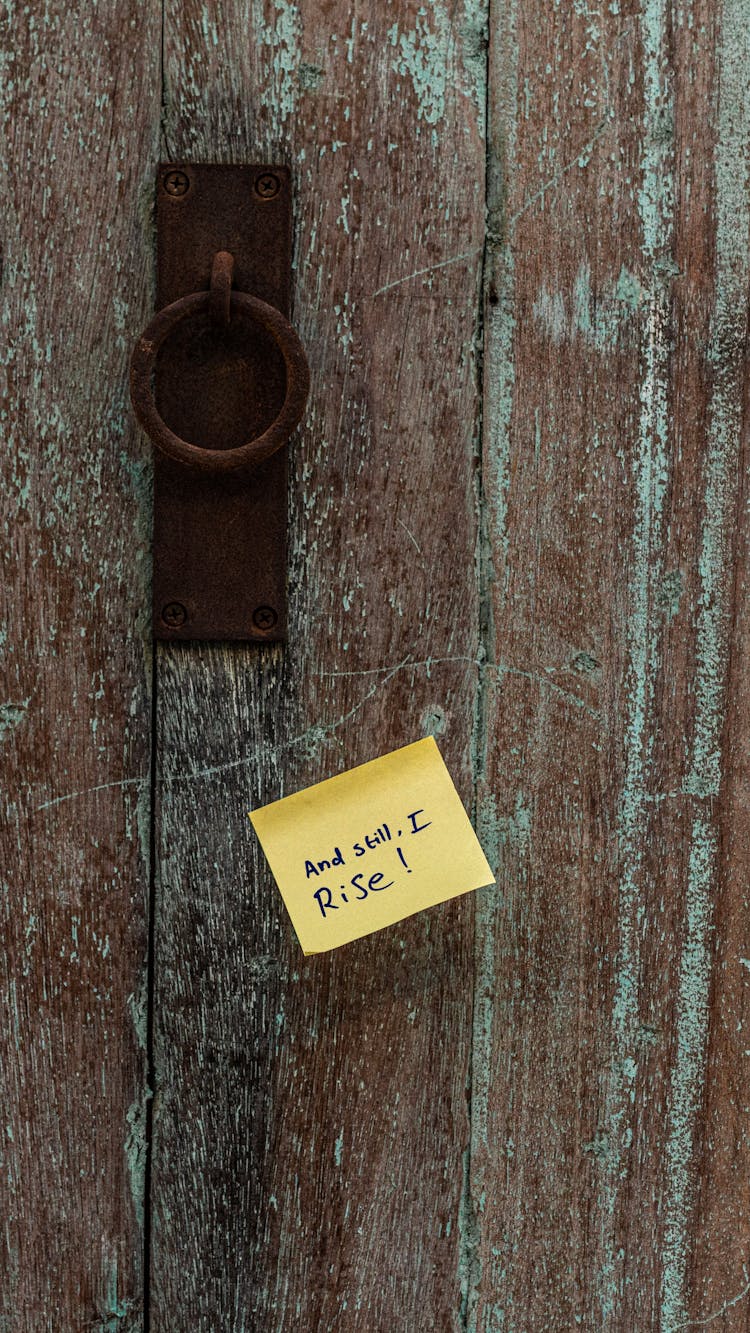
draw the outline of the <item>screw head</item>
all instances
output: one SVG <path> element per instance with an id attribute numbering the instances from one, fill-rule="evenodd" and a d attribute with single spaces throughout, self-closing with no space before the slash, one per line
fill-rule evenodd
<path id="1" fill-rule="evenodd" d="M 190 184 L 188 176 L 183 171 L 177 170 L 171 170 L 165 174 L 163 181 L 163 185 L 166 192 L 173 197 L 180 197 L 185 195 L 189 188 Z"/>
<path id="2" fill-rule="evenodd" d="M 164 623 L 170 628 L 178 628 L 185 624 L 187 620 L 187 611 L 184 605 L 178 602 L 171 602 L 165 605 L 161 613 L 161 617 Z"/>
<path id="3" fill-rule="evenodd" d="M 267 631 L 274 627 L 278 620 L 278 616 L 275 610 L 269 606 L 264 605 L 255 609 L 252 619 L 255 627 L 259 629 Z"/>
<path id="4" fill-rule="evenodd" d="M 255 180 L 255 188 L 256 192 L 262 199 L 270 199 L 278 194 L 280 187 L 280 182 L 278 177 L 272 173 L 268 172 L 262 174 Z"/>

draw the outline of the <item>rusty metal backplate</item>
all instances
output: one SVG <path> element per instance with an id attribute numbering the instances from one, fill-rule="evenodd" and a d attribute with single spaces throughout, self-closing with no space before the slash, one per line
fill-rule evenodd
<path id="1" fill-rule="evenodd" d="M 154 452 L 154 527 L 153 622 L 155 639 L 269 641 L 286 638 L 287 457 L 283 447 L 245 479 L 193 473 Z M 289 317 L 291 270 L 291 179 L 285 166 L 161 164 L 157 180 L 157 309 L 209 287 L 214 255 L 227 250 L 234 258 L 234 288 L 263 300 Z M 212 322 L 206 308 L 180 325 L 164 346 L 156 363 L 153 390 L 162 419 L 180 438 L 209 450 L 232 449 L 260 435 L 275 419 L 285 398 L 285 363 L 276 344 L 257 323 L 234 316 L 226 330 Z"/>

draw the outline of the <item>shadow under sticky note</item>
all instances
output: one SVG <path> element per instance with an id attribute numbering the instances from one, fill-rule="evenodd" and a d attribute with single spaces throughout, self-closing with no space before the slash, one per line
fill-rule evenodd
<path id="1" fill-rule="evenodd" d="M 379 930 L 427 908 L 494 882 L 494 877 L 433 737 L 426 738 L 249 813 L 251 820 L 278 885 L 305 955 L 327 951 Z"/>

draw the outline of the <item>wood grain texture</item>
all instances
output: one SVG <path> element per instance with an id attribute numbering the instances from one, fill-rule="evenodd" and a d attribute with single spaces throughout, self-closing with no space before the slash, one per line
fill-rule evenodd
<path id="1" fill-rule="evenodd" d="M 747 881 L 745 739 L 744 582 L 734 574 L 746 541 L 743 434 L 748 302 L 747 13 L 732 1 L 724 5 L 610 5 L 607 10 L 510 4 L 495 13 L 491 39 L 490 195 L 493 240 L 487 271 L 484 480 L 486 518 L 485 583 L 492 636 L 483 686 L 480 818 L 501 866 L 498 892 L 486 894 L 477 914 L 477 989 L 472 1116 L 471 1204 L 476 1236 L 467 1326 L 482 1333 L 502 1329 L 747 1327 L 747 1099 L 742 1089 L 744 905 Z"/>
<path id="2" fill-rule="evenodd" d="M 158 883 L 156 904 L 152 1280 L 152 1328 L 163 1330 L 421 1330 L 462 1327 L 461 1237 L 472 1007 L 472 902 L 449 904 L 329 957 L 303 959 L 254 840 L 247 809 L 434 731 L 467 803 L 471 801 L 471 742 L 477 682 L 478 600 L 475 573 L 478 404 L 475 357 L 483 235 L 484 30 L 475 5 L 427 10 L 413 3 L 353 12 L 342 4 L 223 5 L 220 21 L 195 5 L 168 6 L 165 28 L 165 141 L 173 158 L 287 162 L 294 172 L 296 240 L 294 318 L 311 362 L 313 382 L 306 426 L 290 452 L 290 641 L 286 650 L 214 647 L 159 651 Z"/>
<path id="3" fill-rule="evenodd" d="M 717 32 L 716 144 L 713 173 L 706 169 L 709 191 L 713 184 L 715 229 L 712 269 L 716 286 L 707 349 L 711 368 L 706 459 L 707 493 L 700 566 L 704 597 L 703 625 L 704 697 L 714 682 L 710 670 L 714 662 L 726 669 L 726 691 L 709 737 L 713 752 L 712 791 L 717 791 L 718 846 L 712 891 L 714 908 L 710 949 L 711 973 L 706 996 L 709 1003 L 705 1083 L 702 1089 L 700 1163 L 692 1225 L 687 1306 L 691 1320 L 711 1318 L 716 1329 L 732 1330 L 750 1327 L 750 1242 L 748 1236 L 748 1182 L 750 1175 L 747 1014 L 750 955 L 748 807 L 750 796 L 748 734 L 750 606 L 748 602 L 748 466 L 750 387 L 748 368 L 748 289 L 750 285 L 750 214 L 748 150 L 750 139 L 750 98 L 747 93 L 750 64 L 750 28 L 746 7 L 728 4 Z M 734 554 L 733 583 L 727 588 L 716 580 L 716 565 Z"/>
<path id="4" fill-rule="evenodd" d="M 3 1052 L 0 1059 L 1 1147 L 0 1327 L 10 1333 L 141 1328 L 145 1061 L 145 980 L 150 729 L 148 611 L 150 505 L 147 456 L 130 423 L 125 375 L 131 338 L 153 298 L 141 281 L 150 240 L 144 221 L 142 189 L 153 159 L 154 112 L 158 112 L 158 12 L 152 7 L 109 0 L 78 14 L 61 6 L 7 6 L 3 20 L 2 116 L 5 166 L 2 191 L 3 427 L 0 758 L 4 830 L 1 858 Z"/>
<path id="5" fill-rule="evenodd" d="M 350 7 L 333 0 L 146 6 L 108 0 L 86 13 L 13 5 L 4 19 L 2 285 L 4 329 L 0 764 L 7 835 L 1 848 L 4 1000 L 0 1331 L 391 1333 L 750 1328 L 748 1020 L 748 403 L 750 16 L 747 0 L 615 0 L 606 6 L 523 3 L 478 1 Z M 147 1022 L 146 954 L 150 803 L 149 448 L 133 429 L 125 397 L 128 350 L 151 310 L 153 171 L 158 159 L 288 162 L 295 178 L 294 317 L 314 372 L 308 416 L 290 451 L 290 634 L 287 648 L 173 645 L 157 655 L 153 1009 Z M 497 888 L 441 907 L 327 957 L 303 959 L 245 814 L 248 809 L 432 731 L 499 870 Z M 150 1174 L 147 1168 L 147 1028 L 155 1082 Z M 142 1257 L 150 1189 L 150 1291 Z"/>

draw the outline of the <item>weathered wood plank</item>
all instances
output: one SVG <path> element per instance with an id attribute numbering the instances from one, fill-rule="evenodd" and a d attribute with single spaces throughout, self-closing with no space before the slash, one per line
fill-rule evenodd
<path id="1" fill-rule="evenodd" d="M 5 145 L 2 194 L 3 452 L 0 648 L 4 682 L 0 718 L 0 764 L 6 830 L 0 854 L 3 949 L 0 964 L 4 1049 L 0 1065 L 2 1196 L 0 1327 L 14 1332 L 141 1328 L 145 1061 L 145 981 L 150 729 L 148 621 L 148 462 L 131 426 L 126 396 L 129 343 L 149 304 L 142 189 L 153 159 L 152 127 L 159 108 L 158 65 L 159 16 L 156 7 L 106 0 L 95 8 L 10 5 L 3 19 L 2 119 Z"/>
<path id="2" fill-rule="evenodd" d="M 748 706 L 750 699 L 748 640 L 748 428 L 750 397 L 748 366 L 748 316 L 750 285 L 750 188 L 748 156 L 750 141 L 750 21 L 746 5 L 726 2 L 716 34 L 718 76 L 715 84 L 716 149 L 694 168 L 713 203 L 714 228 L 710 272 L 715 284 L 715 302 L 705 342 L 710 372 L 704 452 L 705 498 L 699 567 L 702 597 L 698 628 L 699 651 L 696 690 L 706 720 L 694 739 L 710 759 L 706 794 L 715 808 L 718 826 L 715 869 L 708 886 L 713 912 L 713 934 L 707 942 L 701 1001 L 708 1006 L 708 1044 L 705 1083 L 701 1086 L 698 1196 L 685 1246 L 689 1277 L 685 1297 L 689 1318 L 728 1331 L 750 1325 L 750 1288 L 748 1183 L 750 1179 L 750 1104 L 747 1073 L 748 972 L 750 955 L 748 807 L 750 799 L 750 770 L 748 766 Z M 726 671 L 726 708 L 722 691 Z"/>
<path id="3" fill-rule="evenodd" d="M 255 845 L 246 809 L 434 730 L 467 802 L 471 799 L 470 746 L 476 696 L 478 611 L 475 577 L 477 400 L 474 354 L 483 227 L 484 34 L 477 6 L 370 8 L 365 18 L 341 4 L 277 2 L 262 7 L 224 6 L 220 25 L 196 5 L 168 6 L 165 26 L 167 145 L 174 158 L 288 161 L 297 182 L 295 319 L 311 360 L 313 383 L 306 427 L 290 452 L 290 636 L 288 649 L 168 649 L 159 653 L 159 759 L 152 1315 L 158 1329 L 407 1329 L 461 1327 L 460 1239 L 471 1013 L 471 901 L 448 905 L 327 958 L 303 960 Z"/>
<path id="4" fill-rule="evenodd" d="M 747 103 L 742 6 L 656 5 L 607 8 L 510 6 L 497 12 L 491 39 L 491 154 L 497 248 L 488 266 L 484 482 L 488 515 L 485 583 L 491 596 L 493 638 L 485 679 L 483 821 L 500 861 L 500 891 L 486 895 L 478 913 L 478 978 L 471 1178 L 477 1240 L 469 1325 L 485 1333 L 500 1327 L 682 1328 L 727 1306 L 726 1327 L 746 1326 L 732 1302 L 743 1289 L 747 1235 L 740 1170 L 725 1214 L 717 1183 L 727 1183 L 727 1161 L 746 1161 L 746 1107 L 738 1094 L 727 1104 L 742 1014 L 737 886 L 748 878 L 745 850 L 734 829 L 744 803 L 737 707 L 747 685 L 735 667 L 733 732 L 723 733 L 734 576 L 747 300 Z M 736 1229 L 729 1257 L 715 1253 L 730 1218 Z M 696 1201 L 706 1181 L 695 1255 Z M 711 997 L 712 1064 L 705 1065 Z M 702 1137 L 702 1105 L 707 1098 L 710 1131 Z"/>

